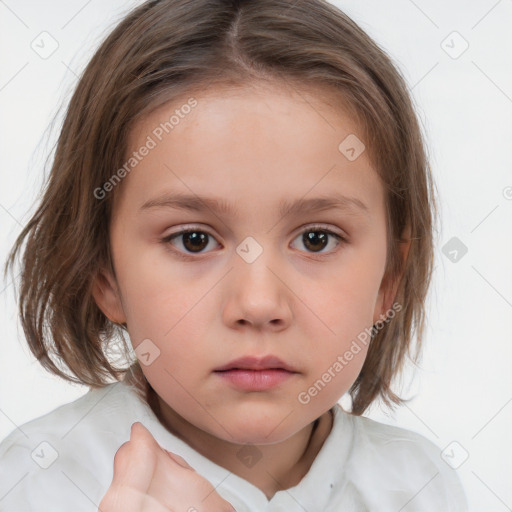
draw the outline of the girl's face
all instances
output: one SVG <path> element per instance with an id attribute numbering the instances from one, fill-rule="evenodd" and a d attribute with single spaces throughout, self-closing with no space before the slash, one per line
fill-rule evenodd
<path id="1" fill-rule="evenodd" d="M 129 334 L 143 370 L 166 410 L 210 434 L 230 442 L 270 444 L 285 440 L 331 408 L 349 388 L 361 370 L 368 346 L 358 340 L 390 307 L 383 284 L 386 255 L 386 221 L 384 189 L 366 154 L 355 137 L 362 138 L 355 123 L 331 104 L 322 103 L 306 91 L 275 86 L 270 88 L 225 89 L 166 105 L 135 125 L 129 140 L 130 171 L 123 183 L 111 226 L 111 248 L 118 283 L 107 275 L 107 285 L 94 295 L 105 313 L 114 321 L 127 323 Z M 216 371 L 241 357 L 265 358 L 269 355 L 283 362 L 265 365 L 289 369 Z M 317 96 L 336 99 L 317 89 Z"/>

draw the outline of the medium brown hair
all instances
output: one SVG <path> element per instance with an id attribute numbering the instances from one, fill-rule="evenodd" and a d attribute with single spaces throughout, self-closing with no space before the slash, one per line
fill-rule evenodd
<path id="1" fill-rule="evenodd" d="M 430 282 L 433 262 L 434 188 L 420 128 L 405 81 L 384 51 L 349 17 L 325 0 L 160 0 L 151 0 L 129 13 L 103 42 L 83 72 L 68 107 L 40 205 L 18 237 L 8 257 L 4 272 L 13 269 L 15 258 L 26 240 L 22 258 L 19 303 L 22 326 L 31 351 L 47 370 L 70 381 L 98 388 L 122 378 L 127 369 L 113 364 L 107 354 L 109 345 L 121 339 L 126 351 L 126 325 L 116 325 L 101 312 L 92 295 L 92 285 L 101 268 L 114 274 L 109 245 L 109 227 L 118 186 L 99 201 L 94 194 L 125 162 L 128 135 L 135 122 L 164 103 L 194 92 L 222 86 L 241 86 L 257 81 L 283 81 L 297 87 L 317 88 L 320 101 L 325 86 L 338 94 L 340 109 L 348 109 L 358 124 L 368 154 L 386 189 L 388 248 L 385 280 L 402 275 L 395 300 L 403 309 L 373 335 L 363 367 L 350 391 L 353 414 L 361 414 L 378 397 L 390 406 L 403 401 L 389 388 L 394 377 L 402 370 L 406 357 L 418 361 L 424 327 L 424 306 Z M 400 254 L 401 237 L 409 225 L 411 245 L 404 265 Z M 141 369 L 136 361 L 130 371 L 142 381 Z"/>

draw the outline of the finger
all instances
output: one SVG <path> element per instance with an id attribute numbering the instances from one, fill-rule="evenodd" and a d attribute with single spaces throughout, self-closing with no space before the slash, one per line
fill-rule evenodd
<path id="1" fill-rule="evenodd" d="M 158 502 L 172 510 L 178 510 L 198 512 L 214 511 L 219 512 L 233 512 L 233 507 L 218 494 L 213 485 L 209 481 L 194 470 L 182 457 L 162 448 L 161 454 L 158 458 L 157 468 L 148 494 L 158 499 Z M 185 464 L 178 463 L 174 458 Z"/>
<path id="2" fill-rule="evenodd" d="M 134 428 L 136 429 L 136 433 L 146 437 L 148 441 L 150 440 L 154 441 L 155 445 L 162 449 L 166 453 L 167 453 L 169 457 L 183 467 L 195 471 L 195 469 L 187 463 L 185 459 L 179 455 L 162 448 L 154 438 L 149 430 L 140 422 L 137 422 L 132 425 L 132 436 Z"/>
<path id="3" fill-rule="evenodd" d="M 155 455 L 153 471 L 149 485 L 146 491 L 146 499 L 143 506 L 149 506 L 148 510 L 155 512 L 162 507 L 169 507 L 169 510 L 181 509 L 186 510 L 193 510 L 199 512 L 214 510 L 218 512 L 231 512 L 235 511 L 232 505 L 220 496 L 209 481 L 197 473 L 193 467 L 188 464 L 184 458 L 161 447 L 149 431 L 138 421 L 132 427 L 131 439 L 136 441 L 147 450 Z M 196 503 L 196 507 L 191 506 L 191 495 Z M 190 492 L 183 492 L 186 488 Z M 197 497 L 201 498 L 197 504 Z"/>
<path id="4" fill-rule="evenodd" d="M 151 484 L 157 464 L 158 445 L 149 432 L 142 424 L 137 422 L 132 425 L 130 440 L 122 445 L 115 454 L 114 461 L 114 473 L 111 488 L 113 501 L 118 501 L 121 495 L 126 496 L 129 494 L 140 506 Z M 130 509 L 137 510 L 134 502 L 129 503 Z"/>
<path id="5" fill-rule="evenodd" d="M 125 484 L 131 485 L 132 487 L 141 491 L 145 491 L 148 489 L 156 467 L 158 445 L 149 431 L 140 422 L 136 422 L 132 426 L 130 434 L 129 449 L 129 460 L 127 465 L 122 471 Z"/>
<path id="6" fill-rule="evenodd" d="M 195 469 L 187 463 L 185 459 L 179 455 L 164 449 L 164 450 L 172 460 L 173 460 L 183 467 L 190 470 L 195 471 Z"/>

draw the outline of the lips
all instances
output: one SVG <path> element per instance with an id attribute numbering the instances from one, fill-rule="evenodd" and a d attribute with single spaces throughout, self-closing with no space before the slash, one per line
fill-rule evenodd
<path id="1" fill-rule="evenodd" d="M 237 359 L 215 369 L 214 372 L 223 382 L 239 392 L 248 393 L 274 392 L 274 390 L 282 390 L 286 383 L 292 380 L 299 372 L 294 368 L 275 356 L 270 355 L 262 358 L 252 356 L 248 356 Z"/>
<path id="2" fill-rule="evenodd" d="M 220 372 L 232 370 L 270 370 L 274 369 L 279 370 L 284 370 L 293 373 L 297 373 L 297 370 L 277 357 L 272 355 L 271 355 L 260 358 L 253 356 L 246 356 L 232 361 L 224 365 L 214 369 L 215 372 Z"/>

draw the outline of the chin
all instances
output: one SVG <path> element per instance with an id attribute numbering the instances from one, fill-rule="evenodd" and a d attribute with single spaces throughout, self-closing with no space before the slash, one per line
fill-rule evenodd
<path id="1" fill-rule="evenodd" d="M 231 443 L 243 445 L 247 444 L 260 445 L 270 445 L 283 442 L 295 432 L 269 432 L 268 426 L 264 425 L 259 426 L 254 424 L 251 429 L 244 428 L 230 429 L 231 436 L 228 436 L 224 431 L 222 438 Z"/>
<path id="2" fill-rule="evenodd" d="M 279 408 L 271 413 L 268 410 L 264 413 L 260 408 L 254 408 L 249 412 L 236 412 L 232 411 L 226 418 L 226 431 L 221 428 L 216 428 L 216 435 L 227 441 L 239 444 L 251 444 L 268 445 L 282 442 L 306 426 L 308 422 L 304 423 L 304 416 L 300 419 L 300 424 L 297 424 L 297 419 L 294 414 L 283 414 L 283 407 Z"/>

